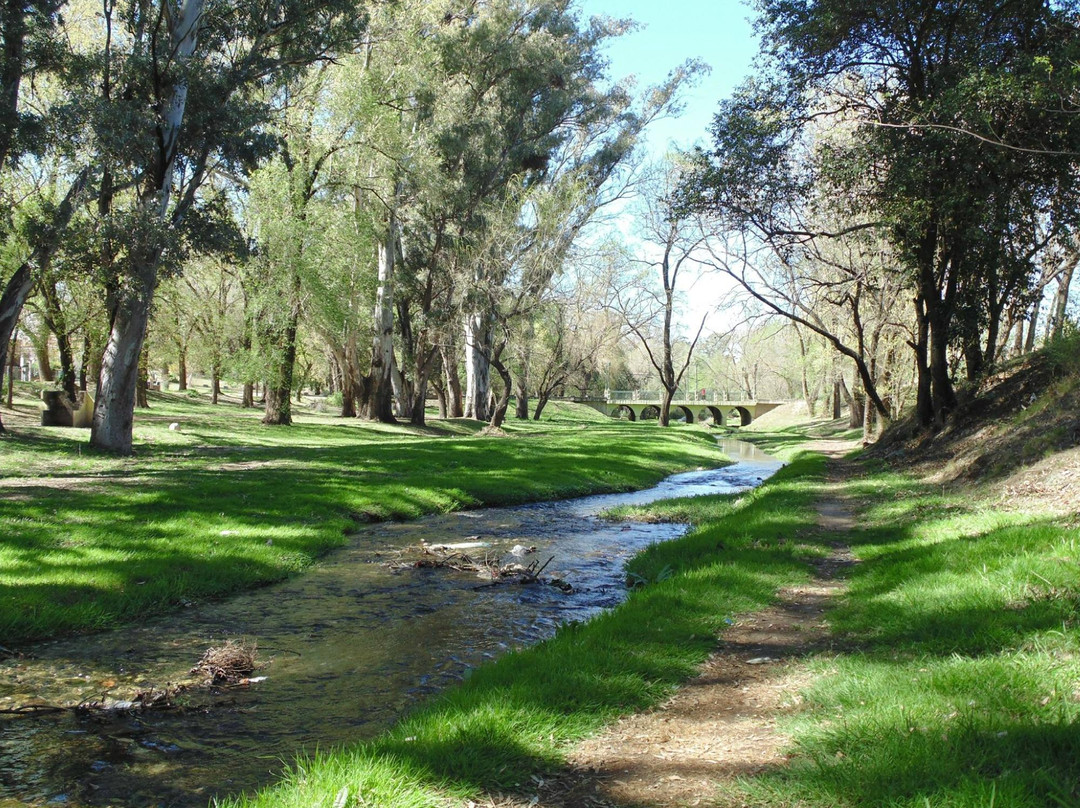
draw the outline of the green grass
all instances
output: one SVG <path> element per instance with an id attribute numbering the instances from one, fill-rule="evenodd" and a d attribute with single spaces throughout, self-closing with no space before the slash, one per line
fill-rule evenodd
<path id="1" fill-rule="evenodd" d="M 975 504 L 972 497 L 946 496 L 895 473 L 877 472 L 849 482 L 844 488 L 867 503 L 861 519 L 867 527 L 854 535 L 854 549 L 863 561 L 851 572 L 849 593 L 830 621 L 849 653 L 817 660 L 813 665 L 820 678 L 806 696 L 806 711 L 793 722 L 797 753 L 791 766 L 747 784 L 746 804 L 756 806 L 935 808 L 1027 808 L 1080 805 L 1080 537 L 1075 523 L 1034 514 L 1000 513 Z"/>
<path id="2" fill-rule="evenodd" d="M 414 517 L 423 513 L 641 488 L 674 471 L 721 463 L 723 458 L 705 431 L 689 428 L 665 430 L 607 420 L 581 424 L 575 407 L 552 405 L 549 420 L 507 424 L 508 437 L 478 437 L 474 421 L 438 422 L 424 430 L 305 415 L 291 428 L 267 428 L 258 423 L 258 414 L 169 393 L 153 396 L 151 411 L 138 414 L 135 457 L 119 458 L 88 451 L 85 430 L 14 428 L 15 436 L 0 443 L 0 646 L 69 632 L 110 627 L 195 600 L 224 595 L 292 575 L 338 545 L 358 522 Z"/>
<path id="3" fill-rule="evenodd" d="M 589 622 L 563 627 L 551 641 L 509 655 L 476 671 L 466 683 L 425 707 L 376 740 L 346 750 L 324 752 L 298 762 L 280 784 L 256 795 L 225 804 L 250 808 L 297 808 L 328 804 L 345 788 L 354 804 L 396 808 L 445 805 L 447 796 L 463 802 L 493 791 L 514 790 L 527 794 L 532 776 L 554 772 L 563 762 L 567 746 L 619 715 L 655 705 L 692 674 L 714 648 L 717 634 L 738 614 L 769 605 L 779 588 L 807 578 L 807 560 L 818 549 L 790 540 L 794 527 L 812 519 L 812 504 L 819 493 L 821 462 L 807 457 L 783 470 L 763 488 L 739 498 L 727 497 L 728 515 L 676 541 L 657 545 L 633 561 L 630 570 L 637 579 L 655 582 L 634 591 L 624 605 Z"/>

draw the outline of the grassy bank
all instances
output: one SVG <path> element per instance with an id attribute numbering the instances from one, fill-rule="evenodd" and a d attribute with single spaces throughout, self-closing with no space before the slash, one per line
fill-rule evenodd
<path id="1" fill-rule="evenodd" d="M 831 618 L 834 629 L 852 651 L 813 662 L 819 676 L 793 726 L 797 753 L 791 765 L 748 784 L 744 804 L 756 806 L 891 806 L 895 808 L 959 808 L 1080 806 L 1080 535 L 1074 518 L 1057 519 L 1036 513 L 1002 512 L 978 503 L 971 491 L 949 497 L 902 474 L 879 470 L 845 482 L 839 492 L 861 501 L 860 520 L 865 526 L 849 538 L 862 562 L 850 573 L 850 592 Z"/>
<path id="2" fill-rule="evenodd" d="M 987 508 L 972 494 L 946 496 L 906 475 L 865 466 L 849 479 L 825 485 L 821 458 L 795 455 L 795 461 L 761 489 L 743 496 L 662 503 L 647 507 L 649 518 L 689 520 L 699 526 L 682 540 L 652 547 L 632 562 L 629 572 L 643 584 L 622 607 L 598 620 L 565 629 L 553 640 L 480 669 L 469 681 L 374 742 L 305 760 L 278 786 L 232 804 L 241 808 L 287 808 L 328 803 L 345 789 L 359 805 L 432 806 L 480 800 L 485 792 L 511 790 L 528 795 L 532 776 L 558 770 L 565 748 L 619 714 L 653 705 L 694 671 L 732 616 L 768 605 L 777 589 L 807 578 L 807 563 L 837 538 L 846 538 L 861 561 L 849 571 L 850 591 L 829 617 L 840 651 L 806 662 L 817 675 L 788 727 L 793 739 L 790 764 L 733 785 L 726 794 L 704 794 L 702 803 L 763 808 L 854 808 L 871 804 L 899 808 L 1026 808 L 1080 805 L 1080 570 L 1076 521 Z M 823 495 L 842 497 L 854 506 L 860 528 L 847 536 L 825 535 L 815 525 L 814 502 Z M 797 446 L 800 437 L 776 435 L 772 445 Z"/>
<path id="3" fill-rule="evenodd" d="M 0 443 L 0 646 L 63 633 L 112 626 L 186 603 L 281 579 L 344 541 L 345 534 L 358 523 L 492 504 L 504 504 L 647 486 L 671 472 L 723 462 L 713 442 L 699 429 L 664 430 L 597 417 L 587 428 L 581 421 L 588 413 L 554 410 L 546 421 L 509 423 L 505 436 L 480 436 L 478 423 L 459 419 L 424 430 L 307 415 L 291 428 L 267 428 L 258 423 L 258 415 L 177 394 L 158 394 L 136 423 L 136 457 L 117 458 L 88 451 L 85 431 L 15 426 L 16 437 Z"/>
<path id="4" fill-rule="evenodd" d="M 509 655 L 476 671 L 468 681 L 373 742 L 304 760 L 276 787 L 230 804 L 247 808 L 297 808 L 329 804 L 346 789 L 352 804 L 397 808 L 444 805 L 448 796 L 464 802 L 491 791 L 526 791 L 533 775 L 558 769 L 567 746 L 618 715 L 655 705 L 691 674 L 715 646 L 716 636 L 733 616 L 770 604 L 778 588 L 807 578 L 806 559 L 820 551 L 811 537 L 793 542 L 794 530 L 812 520 L 812 505 L 819 493 L 821 461 L 805 457 L 782 471 L 763 488 L 741 497 L 697 502 L 710 523 L 678 541 L 657 545 L 633 562 L 631 571 L 638 580 L 652 582 L 634 592 L 622 606 L 588 623 L 566 627 L 543 645 Z"/>

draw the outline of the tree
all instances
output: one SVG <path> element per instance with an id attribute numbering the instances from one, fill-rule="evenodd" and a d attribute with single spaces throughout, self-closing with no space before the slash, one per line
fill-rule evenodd
<path id="1" fill-rule="evenodd" d="M 260 128 L 269 115 L 275 87 L 286 86 L 297 71 L 337 50 L 349 49 L 363 23 L 353 4 L 338 0 L 315 0 L 286 4 L 272 1 L 236 4 L 202 0 L 183 0 L 175 5 L 133 0 L 117 13 L 110 3 L 103 18 L 104 33 L 98 59 L 106 64 L 117 63 L 118 88 L 106 81 L 100 98 L 87 86 L 93 109 L 87 114 L 98 121 L 96 146 L 108 177 L 99 194 L 99 206 L 112 221 L 124 223 L 125 241 L 115 245 L 107 289 L 111 325 L 98 384 L 91 439 L 95 447 L 121 453 L 130 453 L 134 385 L 150 308 L 162 268 L 174 268 L 182 246 L 176 237 L 198 233 L 184 228 L 201 199 L 199 192 L 214 165 L 245 171 L 273 145 Z M 123 34 L 113 37 L 113 25 L 123 27 Z M 118 195 L 124 185 L 132 190 Z"/>
<path id="2" fill-rule="evenodd" d="M 638 220 L 638 230 L 643 238 L 639 256 L 628 259 L 632 265 L 647 267 L 656 273 L 653 277 L 632 275 L 614 286 L 614 304 L 625 320 L 626 326 L 641 342 L 663 390 L 659 421 L 661 426 L 669 426 L 671 403 L 691 362 L 692 356 L 705 324 L 704 317 L 687 345 L 686 355 L 677 361 L 673 347 L 676 340 L 676 308 L 680 279 L 698 268 L 703 257 L 707 234 L 698 218 L 680 209 L 676 196 L 682 169 L 677 163 L 668 163 L 658 169 L 644 192 L 644 205 Z"/>
<path id="3" fill-rule="evenodd" d="M 1075 219 L 1077 122 L 1065 101 L 1076 78 L 1068 68 L 1068 49 L 1077 43 L 1076 4 L 1027 0 L 1003 5 L 993 0 L 956 4 L 925 0 L 898 0 L 870 5 L 828 0 L 814 3 L 761 0 L 761 24 L 773 69 L 764 80 L 748 84 L 717 114 L 710 153 L 699 155 L 699 171 L 691 194 L 697 207 L 750 224 L 762 240 L 789 245 L 807 239 L 834 237 L 855 228 L 877 230 L 890 242 L 916 301 L 912 344 L 918 370 L 916 412 L 922 424 L 942 423 L 956 403 L 950 352 L 961 351 L 974 377 L 994 361 L 1002 313 L 1029 287 L 1038 246 L 1032 224 L 1041 213 L 1060 228 Z M 844 194 L 864 217 L 839 233 L 807 216 L 822 193 Z M 854 126 L 852 136 L 815 152 L 812 142 L 829 125 Z"/>

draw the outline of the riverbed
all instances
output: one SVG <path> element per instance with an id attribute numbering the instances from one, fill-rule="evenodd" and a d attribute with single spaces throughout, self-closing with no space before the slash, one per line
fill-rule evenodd
<path id="1" fill-rule="evenodd" d="M 71 713 L 0 718 L 0 808 L 25 802 L 69 806 L 206 806 L 212 798 L 266 786 L 299 750 L 337 746 L 373 736 L 418 703 L 468 675 L 469 670 L 505 652 L 550 637 L 562 622 L 585 620 L 625 598 L 624 561 L 649 544 L 678 537 L 686 526 L 606 522 L 597 515 L 610 508 L 675 497 L 738 492 L 756 486 L 782 465 L 745 442 L 730 440 L 720 446 L 736 462 L 724 468 L 675 475 L 645 491 L 433 516 L 412 522 L 373 525 L 354 535 L 348 545 L 296 579 L 124 629 L 33 646 L 30 658 L 0 662 L 0 709 L 27 704 L 69 704 L 100 697 L 129 698 L 137 690 L 181 680 L 206 649 L 232 638 L 257 643 L 265 680 L 243 687 L 188 691 L 178 709 L 81 717 Z M 510 560 L 512 547 L 537 548 L 523 562 L 551 560 L 543 574 L 569 583 L 571 592 L 544 585 L 486 587 L 476 573 L 424 568 L 397 569 L 393 563 L 421 544 L 477 544 L 467 552 Z"/>

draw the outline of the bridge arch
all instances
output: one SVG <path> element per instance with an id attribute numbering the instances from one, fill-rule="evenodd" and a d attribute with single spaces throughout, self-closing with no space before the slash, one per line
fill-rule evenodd
<path id="1" fill-rule="evenodd" d="M 657 420 L 660 415 L 660 408 L 655 405 L 648 405 L 641 409 L 639 416 L 640 420 Z"/>
<path id="2" fill-rule="evenodd" d="M 729 415 L 737 415 L 740 420 L 740 426 L 748 426 L 752 421 L 752 415 L 749 409 L 741 406 L 735 406 L 730 409 Z"/>
<path id="3" fill-rule="evenodd" d="M 693 411 L 688 407 L 681 405 L 672 405 L 670 412 L 671 420 L 681 420 L 688 424 L 695 424 L 695 417 Z"/>
<path id="4" fill-rule="evenodd" d="M 702 421 L 710 421 L 713 426 L 725 426 L 725 417 L 722 409 L 715 406 L 705 406 L 702 411 Z"/>
<path id="5" fill-rule="evenodd" d="M 626 404 L 622 404 L 612 410 L 610 414 L 611 417 L 617 419 L 625 419 L 632 422 L 637 420 L 637 416 L 633 408 Z"/>

